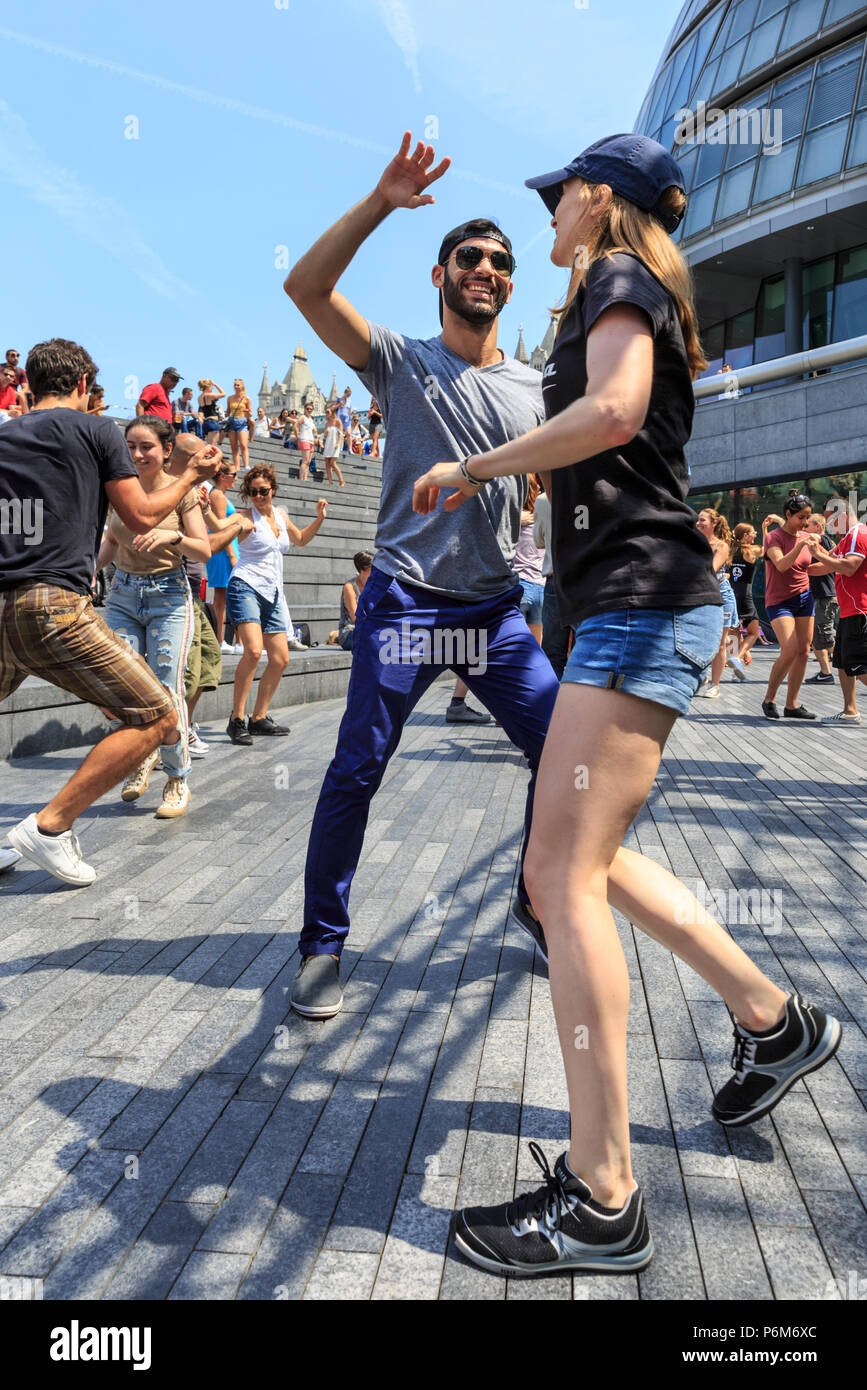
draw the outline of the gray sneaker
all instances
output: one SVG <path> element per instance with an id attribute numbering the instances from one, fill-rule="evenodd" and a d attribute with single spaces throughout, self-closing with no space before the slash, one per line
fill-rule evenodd
<path id="1" fill-rule="evenodd" d="M 305 956 L 294 980 L 290 1000 L 291 1007 L 302 1016 L 317 1019 L 325 1019 L 333 1016 L 342 1008 L 343 992 L 340 984 L 338 962 L 329 954 Z"/>
<path id="2" fill-rule="evenodd" d="M 450 704 L 447 708 L 445 715 L 445 722 L 450 723 L 482 725 L 491 722 L 491 715 L 484 711 L 478 710 L 462 701 L 460 704 Z"/>

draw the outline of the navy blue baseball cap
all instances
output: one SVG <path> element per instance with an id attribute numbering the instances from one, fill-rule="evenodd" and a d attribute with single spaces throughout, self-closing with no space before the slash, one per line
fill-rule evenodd
<path id="1" fill-rule="evenodd" d="M 549 211 L 554 215 L 566 180 L 577 175 L 593 184 L 607 184 L 612 190 L 653 215 L 669 233 L 675 231 L 683 216 L 659 205 L 660 196 L 668 187 L 675 186 L 685 192 L 683 177 L 678 164 L 660 143 L 640 134 L 618 134 L 598 140 L 561 169 L 525 181 L 527 187 L 537 190 Z"/>

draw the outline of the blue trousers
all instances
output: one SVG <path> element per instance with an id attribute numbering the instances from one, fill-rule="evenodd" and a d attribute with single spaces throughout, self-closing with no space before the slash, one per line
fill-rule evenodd
<path id="1" fill-rule="evenodd" d="M 335 755 L 326 773 L 311 827 L 305 874 L 305 911 L 300 946 L 302 954 L 340 954 L 350 927 L 349 895 L 361 853 L 371 802 L 400 739 L 405 721 L 424 692 L 443 670 L 452 669 L 500 722 L 510 739 L 527 755 L 531 770 L 525 814 L 524 852 L 529 837 L 536 772 L 559 686 L 552 668 L 519 612 L 521 585 L 485 602 L 464 603 L 394 580 L 374 567 L 358 602 L 350 682 Z M 522 881 L 518 892 L 526 899 Z"/>

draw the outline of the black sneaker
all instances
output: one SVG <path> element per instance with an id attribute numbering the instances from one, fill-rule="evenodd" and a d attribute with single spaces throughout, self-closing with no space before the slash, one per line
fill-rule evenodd
<path id="1" fill-rule="evenodd" d="M 804 683 L 813 683 L 817 684 L 824 683 L 835 683 L 835 679 L 833 673 L 824 673 L 820 672 L 812 677 L 806 679 Z"/>
<path id="2" fill-rule="evenodd" d="M 476 1264 L 495 1273 L 510 1276 L 530 1276 L 579 1270 L 634 1273 L 648 1266 L 653 1254 L 653 1244 L 647 1223 L 643 1197 L 637 1186 L 621 1211 L 610 1210 L 593 1201 L 590 1187 L 567 1170 L 564 1153 L 556 1162 L 553 1174 L 539 1146 L 531 1142 L 529 1147 L 545 1178 L 543 1186 L 502 1206 L 469 1208 L 456 1212 L 454 1220 L 455 1243 L 463 1255 Z"/>
<path id="3" fill-rule="evenodd" d="M 447 708 L 445 715 L 445 722 L 452 723 L 481 725 L 491 723 L 491 715 L 487 712 L 475 709 L 464 701 L 457 703 L 451 703 Z"/>
<path id="4" fill-rule="evenodd" d="M 763 701 L 762 708 L 764 716 L 769 719 L 780 719 L 780 715 L 775 702 Z"/>
<path id="5" fill-rule="evenodd" d="M 276 724 L 268 714 L 264 717 L 259 719 L 250 719 L 248 727 L 250 734 L 270 736 L 287 736 L 291 731 L 289 727 Z"/>
<path id="6" fill-rule="evenodd" d="M 772 1029 L 761 1033 L 751 1033 L 735 1022 L 734 1031 L 735 1043 L 731 1061 L 736 1073 L 715 1096 L 712 1107 L 713 1116 L 723 1125 L 733 1127 L 751 1124 L 769 1112 L 800 1077 L 819 1068 L 833 1056 L 841 1042 L 842 1030 L 839 1021 L 793 994 L 787 1001 L 785 1018 Z"/>
<path id="7" fill-rule="evenodd" d="M 334 1016 L 342 1008 L 343 994 L 339 979 L 339 964 L 330 953 L 305 956 L 295 978 L 290 996 L 290 1003 L 293 1009 L 302 1016 L 317 1019 L 326 1019 Z"/>
<path id="8" fill-rule="evenodd" d="M 510 914 L 512 921 L 526 932 L 532 939 L 537 949 L 546 963 L 548 962 L 547 949 L 544 933 L 541 923 L 533 916 L 527 907 L 516 897 L 511 904 Z"/>
<path id="9" fill-rule="evenodd" d="M 232 743 L 242 745 L 252 745 L 253 740 L 247 730 L 247 726 L 246 722 L 243 718 L 231 717 L 227 725 L 226 731 Z"/>
<path id="10" fill-rule="evenodd" d="M 802 705 L 792 709 L 787 708 L 789 707 L 784 707 L 784 716 L 788 718 L 792 718 L 804 720 L 813 720 L 817 717 L 814 713 L 810 712 Z"/>

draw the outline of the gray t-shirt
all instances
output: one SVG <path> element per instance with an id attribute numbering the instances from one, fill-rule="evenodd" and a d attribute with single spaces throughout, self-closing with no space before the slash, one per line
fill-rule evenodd
<path id="1" fill-rule="evenodd" d="M 520 514 L 527 490 L 525 475 L 492 479 L 476 497 L 468 498 L 455 512 L 444 512 L 442 494 L 436 512 L 424 517 L 412 512 L 413 483 L 435 464 L 489 451 L 532 430 L 544 420 L 541 374 L 509 357 L 484 368 L 475 368 L 444 345 L 440 337 L 417 341 L 370 322 L 371 349 L 368 367 L 357 376 L 380 404 L 387 433 L 374 567 L 393 577 L 465 601 L 481 601 L 506 591 L 517 583 L 511 566 L 520 530 Z"/>

